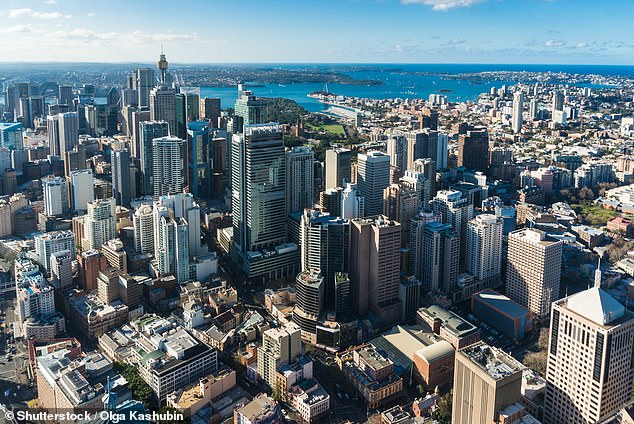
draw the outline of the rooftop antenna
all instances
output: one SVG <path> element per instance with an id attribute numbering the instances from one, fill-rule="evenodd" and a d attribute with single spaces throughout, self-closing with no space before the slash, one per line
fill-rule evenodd
<path id="1" fill-rule="evenodd" d="M 597 270 L 595 271 L 594 282 L 594 287 L 597 288 L 601 288 L 602 277 L 601 268 L 601 256 L 599 256 L 598 264 L 597 266 Z"/>

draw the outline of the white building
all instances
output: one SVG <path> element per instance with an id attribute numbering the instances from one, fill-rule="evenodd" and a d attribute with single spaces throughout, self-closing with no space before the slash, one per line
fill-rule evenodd
<path id="1" fill-rule="evenodd" d="M 364 154 L 358 154 L 357 183 L 359 189 L 365 200 L 364 216 L 372 216 L 382 214 L 383 210 L 383 191 L 390 185 L 390 156 L 384 153 L 376 151 L 370 151 Z"/>
<path id="2" fill-rule="evenodd" d="M 521 131 L 523 123 L 523 109 L 524 97 L 522 91 L 517 91 L 519 92 L 514 93 L 513 107 L 512 114 L 512 120 L 511 124 L 512 128 L 515 133 L 519 133 Z"/>
<path id="3" fill-rule="evenodd" d="M 50 271 L 50 258 L 53 253 L 67 250 L 71 253 L 72 260 L 75 260 L 76 254 L 75 234 L 69 230 L 64 230 L 36 235 L 34 239 L 35 249 L 39 264 L 45 268 L 47 272 Z"/>
<path id="4" fill-rule="evenodd" d="M 347 183 L 345 188 L 341 194 L 341 217 L 349 220 L 363 217 L 365 205 L 365 201 L 363 196 L 355 184 Z"/>
<path id="5" fill-rule="evenodd" d="M 147 254 L 148 253 L 154 254 L 155 245 L 154 238 L 154 215 L 152 207 L 148 205 L 143 205 L 134 212 L 133 219 L 134 236 L 135 250 L 139 253 Z"/>
<path id="6" fill-rule="evenodd" d="M 152 142 L 153 177 L 154 195 L 155 198 L 166 195 L 178 193 L 182 193 L 185 185 L 185 177 L 184 164 L 187 156 L 186 149 L 186 142 L 174 136 L 166 136 L 168 137 L 155 138 Z"/>
<path id="7" fill-rule="evenodd" d="M 503 219 L 490 214 L 483 214 L 476 217 L 467 224 L 467 271 L 476 278 L 481 281 L 488 281 L 499 276 L 501 272 L 502 256 L 502 239 L 504 222 Z"/>
<path id="8" fill-rule="evenodd" d="M 290 149 L 286 148 L 286 209 L 288 213 L 300 212 L 307 208 L 313 208 L 314 182 L 314 152 L 310 146 L 298 146 Z"/>
<path id="9" fill-rule="evenodd" d="M 85 233 L 84 244 L 84 249 L 99 249 L 109 240 L 116 238 L 116 206 L 114 197 L 105 199 L 97 199 L 87 204 L 87 214 L 84 220 L 84 229 Z"/>
<path id="10" fill-rule="evenodd" d="M 51 177 L 42 179 L 44 203 L 44 214 L 47 216 L 57 216 L 66 212 L 68 208 L 68 186 L 66 180 L 60 177 Z"/>
<path id="11" fill-rule="evenodd" d="M 71 202 L 73 210 L 77 212 L 80 211 L 86 212 L 88 202 L 92 202 L 94 200 L 93 173 L 91 169 L 83 169 L 81 170 L 76 170 L 71 172 L 70 179 L 70 186 Z"/>

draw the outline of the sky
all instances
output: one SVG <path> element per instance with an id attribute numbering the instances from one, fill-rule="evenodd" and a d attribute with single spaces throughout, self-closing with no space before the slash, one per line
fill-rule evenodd
<path id="1" fill-rule="evenodd" d="M 142 62 L 155 62 L 162 46 L 171 63 L 425 63 L 612 64 L 634 65 L 634 0 L 267 0 L 107 0 L 0 0 L 0 61 Z"/>

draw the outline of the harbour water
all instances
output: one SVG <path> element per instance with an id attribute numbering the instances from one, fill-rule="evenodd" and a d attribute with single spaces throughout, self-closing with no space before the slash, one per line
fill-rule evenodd
<path id="1" fill-rule="evenodd" d="M 347 74 L 357 79 L 382 81 L 383 85 L 360 85 L 328 83 L 328 90 L 333 93 L 346 96 L 379 99 L 396 98 L 426 98 L 433 93 L 445 95 L 451 101 L 475 100 L 479 94 L 487 91 L 493 86 L 512 85 L 517 81 L 502 81 L 492 78 L 466 79 L 445 79 L 442 74 L 458 74 L 490 71 L 565 72 L 569 73 L 626 76 L 634 76 L 634 66 L 563 65 L 489 65 L 457 64 L 391 65 L 311 65 L 287 64 L 274 66 L 289 69 L 297 68 L 306 69 L 312 67 L 317 70 L 327 69 Z M 315 99 L 306 96 L 312 92 L 325 89 L 322 83 L 276 84 L 259 84 L 255 81 L 250 89 L 259 97 L 284 97 L 295 101 L 307 110 L 312 112 L 324 110 L 324 105 Z M 222 108 L 233 107 L 237 96 L 237 87 L 201 87 L 201 97 L 220 97 Z"/>

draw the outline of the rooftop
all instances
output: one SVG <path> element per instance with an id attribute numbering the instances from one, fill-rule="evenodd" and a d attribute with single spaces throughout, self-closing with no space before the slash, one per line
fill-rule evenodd
<path id="1" fill-rule="evenodd" d="M 565 307 L 579 315 L 584 317 L 597 324 L 604 326 L 613 323 L 621 318 L 625 315 L 625 309 L 623 305 L 602 289 L 597 287 L 594 287 L 589 289 L 575 294 L 563 300 Z"/>
<path id="2" fill-rule="evenodd" d="M 526 316 L 530 313 L 530 311 L 506 296 L 502 295 L 491 289 L 486 289 L 472 296 L 487 304 L 491 307 L 500 311 L 514 318 L 518 318 Z"/>
<path id="3" fill-rule="evenodd" d="M 426 308 L 420 308 L 417 312 L 431 318 L 440 320 L 444 328 L 459 337 L 464 336 L 474 331 L 477 331 L 477 327 L 462 318 L 456 314 L 438 305 L 433 305 Z"/>
<path id="4" fill-rule="evenodd" d="M 478 366 L 482 369 L 495 380 L 500 380 L 515 374 L 522 373 L 524 366 L 512 357 L 501 350 L 490 346 L 482 342 L 480 342 L 459 351 L 462 354 L 467 357 L 470 361 Z"/>

